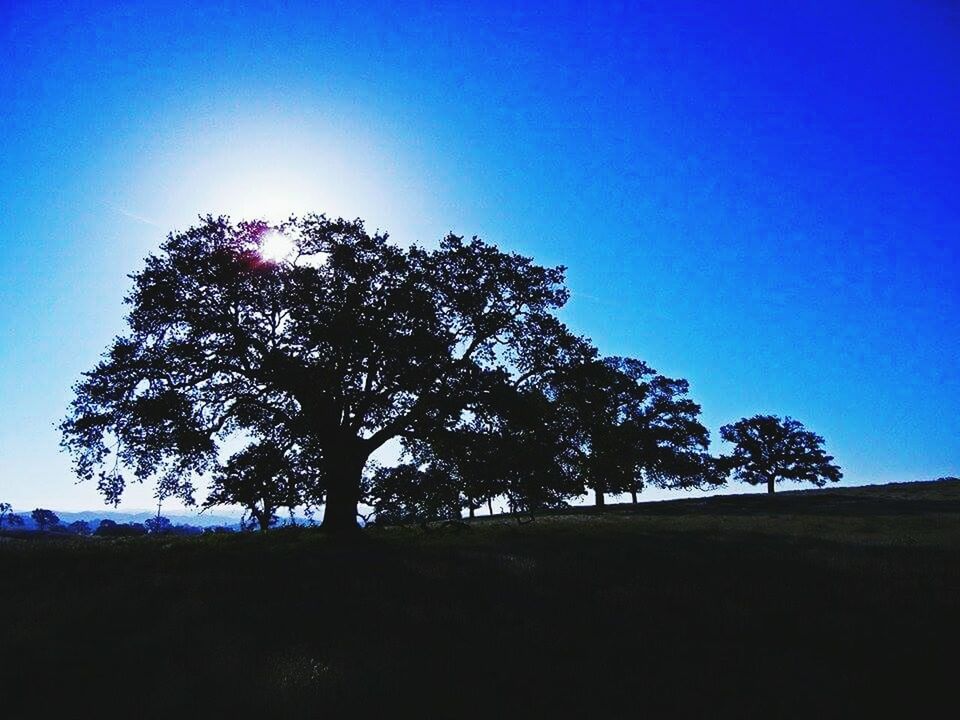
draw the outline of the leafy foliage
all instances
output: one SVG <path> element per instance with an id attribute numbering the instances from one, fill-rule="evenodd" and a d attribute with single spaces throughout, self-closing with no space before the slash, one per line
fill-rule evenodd
<path id="1" fill-rule="evenodd" d="M 721 464 L 732 471 L 736 478 L 750 484 L 767 484 L 768 492 L 773 493 L 776 482 L 783 480 L 811 483 L 819 487 L 841 480 L 842 473 L 838 465 L 832 463 L 833 456 L 826 454 L 822 446 L 824 441 L 822 437 L 806 429 L 800 422 L 789 417 L 783 419 L 770 415 L 758 415 L 721 427 L 721 437 L 735 446 L 732 455 L 721 459 Z"/>
<path id="2" fill-rule="evenodd" d="M 4 524 L 11 526 L 22 524 L 22 518 L 19 516 L 12 513 L 12 507 L 10 503 L 4 502 L 0 502 L 0 529 L 2 529 Z"/>
<path id="3" fill-rule="evenodd" d="M 577 471 L 587 486 L 595 491 L 598 504 L 603 504 L 604 493 L 638 492 L 646 481 L 661 487 L 701 487 L 723 483 L 723 476 L 715 468 L 708 453 L 709 431 L 698 421 L 700 407 L 687 397 L 688 382 L 661 376 L 639 359 L 611 357 L 572 365 L 551 378 L 548 387 L 564 419 L 565 434 L 571 445 Z"/>
<path id="4" fill-rule="evenodd" d="M 147 529 L 144 524 L 136 523 L 118 523 L 112 520 L 104 519 L 99 524 L 94 534 L 95 536 L 112 537 L 133 537 L 142 536 L 147 534 Z"/>
<path id="5" fill-rule="evenodd" d="M 60 523 L 60 518 L 52 511 L 47 509 L 37 508 L 31 512 L 31 518 L 41 532 Z"/>
<path id="6" fill-rule="evenodd" d="M 96 480 L 106 499 L 116 504 L 129 480 L 169 482 L 185 500 L 192 501 L 193 477 L 218 471 L 220 449 L 245 437 L 253 447 L 272 437 L 279 426 L 297 455 L 314 461 L 299 468 L 310 495 L 326 499 L 325 525 L 341 527 L 354 526 L 362 469 L 370 453 L 393 437 L 422 438 L 458 419 L 462 410 L 492 383 L 522 382 L 545 372 L 578 343 L 552 313 L 567 300 L 562 268 L 545 268 L 479 240 L 450 235 L 434 250 L 395 247 L 382 233 L 368 234 L 362 223 L 311 215 L 273 228 L 262 222 L 232 224 L 228 219 L 208 217 L 198 226 L 172 235 L 133 278 L 127 334 L 115 340 L 100 363 L 76 387 L 76 397 L 62 426 L 63 444 L 73 456 L 78 477 Z M 258 245 L 272 232 L 283 232 L 295 247 L 292 256 L 275 262 L 261 258 Z"/>
<path id="7" fill-rule="evenodd" d="M 87 536 L 91 534 L 91 530 L 88 522 L 83 520 L 76 520 L 67 525 L 66 529 L 72 534 L 82 536 Z"/>
<path id="8" fill-rule="evenodd" d="M 436 520 L 449 520 L 459 518 L 461 508 L 460 497 L 456 487 L 436 466 L 419 467 L 414 464 L 405 463 L 394 467 L 378 468 L 373 475 L 371 483 L 370 502 L 375 510 L 378 524 L 394 524 L 414 522 L 423 523 Z"/>
<path id="9" fill-rule="evenodd" d="M 310 472 L 308 462 L 297 453 L 293 443 L 282 445 L 269 439 L 258 443 L 253 443 L 236 453 L 214 474 L 211 489 L 205 507 L 226 504 L 238 504 L 243 507 L 261 530 L 266 530 L 277 522 L 277 511 L 282 507 L 293 508 L 302 505 L 311 505 L 315 498 L 310 494 Z"/>
<path id="10" fill-rule="evenodd" d="M 143 524 L 144 527 L 149 534 L 155 535 L 168 534 L 173 530 L 173 526 L 171 522 L 168 518 L 158 515 L 154 517 L 146 519 Z"/>

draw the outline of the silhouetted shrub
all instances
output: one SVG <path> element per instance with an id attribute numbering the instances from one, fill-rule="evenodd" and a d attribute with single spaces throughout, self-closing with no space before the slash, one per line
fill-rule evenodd
<path id="1" fill-rule="evenodd" d="M 107 519 L 102 521 L 93 535 L 104 537 L 133 537 L 146 535 L 147 531 L 144 525 L 137 523 L 123 524 Z"/>

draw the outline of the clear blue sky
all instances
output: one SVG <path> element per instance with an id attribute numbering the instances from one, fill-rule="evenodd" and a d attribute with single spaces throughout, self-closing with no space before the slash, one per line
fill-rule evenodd
<path id="1" fill-rule="evenodd" d="M 2 2 L 0 13 L 0 500 L 65 509 L 100 506 L 93 486 L 75 486 L 53 428 L 70 398 L 70 386 L 121 328 L 127 276 L 170 229 L 186 227 L 199 212 L 277 216 L 308 210 L 363 217 L 403 242 L 435 240 L 448 230 L 479 235 L 547 263 L 568 265 L 573 298 L 564 317 L 606 353 L 638 355 L 666 374 L 687 377 L 715 436 L 719 425 L 759 411 L 792 415 L 822 434 L 852 483 L 881 482 L 960 474 L 960 280 L 960 5 L 950 0 L 658 2 L 594 6 L 403 3 L 122 3 Z M 147 492 L 132 496 L 126 506 L 149 506 Z"/>

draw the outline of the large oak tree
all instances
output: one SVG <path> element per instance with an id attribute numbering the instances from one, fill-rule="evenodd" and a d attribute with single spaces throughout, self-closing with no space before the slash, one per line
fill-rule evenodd
<path id="1" fill-rule="evenodd" d="M 563 268 L 547 268 L 478 240 L 449 235 L 434 249 L 396 247 L 384 234 L 367 232 L 362 223 L 312 215 L 275 226 L 210 217 L 184 232 L 173 233 L 132 278 L 126 334 L 114 340 L 99 364 L 75 387 L 75 399 L 60 429 L 79 478 L 96 479 L 107 500 L 117 503 L 128 481 L 155 480 L 192 499 L 193 479 L 222 470 L 225 451 L 249 443 L 248 461 L 281 427 L 288 457 L 312 459 L 297 469 L 313 495 L 325 500 L 324 526 L 338 531 L 355 527 L 362 473 L 370 454 L 392 438 L 427 438 L 459 421 L 464 410 L 494 386 L 522 387 L 582 350 L 583 342 L 571 336 L 554 314 L 567 300 Z M 272 260 L 260 249 L 290 244 L 289 256 Z"/>

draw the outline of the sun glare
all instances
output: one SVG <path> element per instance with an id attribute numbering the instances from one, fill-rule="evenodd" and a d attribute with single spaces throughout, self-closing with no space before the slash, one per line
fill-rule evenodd
<path id="1" fill-rule="evenodd" d="M 271 230 L 263 235 L 260 242 L 259 254 L 265 260 L 272 262 L 280 262 L 289 258 L 292 254 L 294 249 L 294 245 L 291 239 L 282 233 L 276 230 Z"/>

